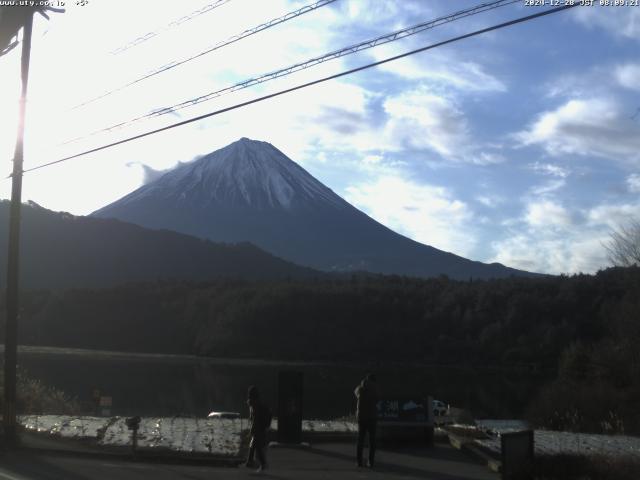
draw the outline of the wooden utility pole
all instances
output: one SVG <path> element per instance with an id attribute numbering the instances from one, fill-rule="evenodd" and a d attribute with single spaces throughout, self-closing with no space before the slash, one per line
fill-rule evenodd
<path id="1" fill-rule="evenodd" d="M 13 161 L 12 188 L 9 228 L 7 282 L 6 295 L 6 322 L 4 364 L 4 401 L 3 424 L 6 440 L 10 446 L 17 442 L 16 414 L 17 327 L 19 312 L 19 260 L 21 204 L 24 146 L 24 136 L 31 44 L 34 11 L 29 10 L 25 12 L 23 28 L 21 68 L 21 78 L 22 86 L 19 107 L 19 120 Z"/>

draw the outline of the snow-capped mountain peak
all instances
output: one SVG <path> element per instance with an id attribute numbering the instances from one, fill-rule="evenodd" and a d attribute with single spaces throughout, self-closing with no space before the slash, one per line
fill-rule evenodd
<path id="1" fill-rule="evenodd" d="M 243 138 L 223 148 L 189 163 L 183 164 L 151 183 L 138 190 L 133 197 L 123 199 L 126 203 L 148 195 L 171 197 L 178 201 L 193 201 L 202 207 L 214 203 L 219 206 L 224 204 L 262 209 L 279 208 L 285 209 L 300 208 L 308 204 L 327 203 L 342 209 L 346 205 L 343 200 L 306 171 L 269 143 Z"/>
<path id="2" fill-rule="evenodd" d="M 345 201 L 269 143 L 242 138 L 232 144 L 187 164 L 182 164 L 150 183 L 94 213 L 98 217 L 111 217 L 151 228 L 172 230 L 219 242 L 251 242 L 277 256 L 306 266 L 329 271 L 367 270 L 373 272 L 425 276 L 445 274 L 455 278 L 485 278 L 525 274 L 499 265 L 488 265 L 471 261 L 414 241 L 396 233 L 377 222 Z"/>

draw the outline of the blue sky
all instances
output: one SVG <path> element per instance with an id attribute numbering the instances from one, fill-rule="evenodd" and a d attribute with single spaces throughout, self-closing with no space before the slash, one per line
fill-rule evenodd
<path id="1" fill-rule="evenodd" d="M 640 213 L 640 7 L 593 7 L 577 8 L 439 48 L 314 87 L 26 175 L 23 196 L 51 209 L 86 215 L 142 185 L 149 171 L 160 171 L 219 148 L 244 136 L 272 143 L 344 198 L 382 223 L 411 238 L 472 259 L 548 273 L 594 272 L 608 265 L 604 245 L 611 229 Z M 276 0 L 234 0 L 177 27 L 165 28 L 171 22 L 206 5 L 207 1 L 141 1 L 91 0 L 83 7 L 67 2 L 67 13 L 36 23 L 29 111 L 26 162 L 28 167 L 157 127 L 540 10 L 518 3 L 461 20 L 407 38 L 355 54 L 130 127 L 61 146 L 62 141 L 336 49 L 480 3 L 468 1 L 386 0 L 341 0 L 74 111 L 69 107 L 120 85 L 170 61 L 191 55 L 236 33 L 311 2 Z M 14 136 L 15 114 L 3 115 L 0 146 L 8 173 Z M 0 59 L 0 78 L 17 78 L 18 54 Z M 0 111 L 16 112 L 17 84 L 1 93 Z M 160 34 L 119 54 L 108 53 L 152 30 Z M 6 180 L 0 194 L 10 196 Z"/>

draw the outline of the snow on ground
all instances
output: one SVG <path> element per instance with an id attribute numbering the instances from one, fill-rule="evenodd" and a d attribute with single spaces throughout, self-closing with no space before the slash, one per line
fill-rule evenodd
<path id="1" fill-rule="evenodd" d="M 245 419 L 207 419 L 183 417 L 146 417 L 141 419 L 138 432 L 138 448 L 143 449 L 164 449 L 178 452 L 199 453 L 207 453 L 216 455 L 231 456 L 237 455 L 240 451 L 242 430 L 249 424 Z M 53 415 L 30 415 L 19 417 L 19 421 L 26 429 L 57 437 L 97 442 L 98 445 L 110 447 L 127 447 L 131 445 L 132 437 L 131 432 L 126 425 L 124 417 L 77 417 Z"/>
<path id="2" fill-rule="evenodd" d="M 248 419 L 233 419 L 178 417 L 143 417 L 138 432 L 138 447 L 144 449 L 231 456 L 237 456 L 240 452 L 242 436 L 249 426 Z M 19 423 L 29 430 L 57 437 L 95 442 L 99 445 L 109 447 L 129 447 L 131 443 L 131 434 L 126 425 L 124 417 L 63 416 L 58 415 L 27 415 L 19 417 Z M 581 434 L 566 432 L 534 430 L 535 454 L 579 454 L 630 455 L 640 457 L 640 437 L 613 435 Z M 527 424 L 515 421 L 477 421 L 477 429 L 489 433 L 491 437 L 484 439 L 474 439 L 475 443 L 499 455 L 500 451 L 500 434 L 525 429 Z M 357 432 L 357 424 L 345 421 L 303 420 L 302 430 L 306 433 L 334 433 L 351 434 Z M 277 420 L 272 421 L 272 430 L 277 430 Z"/>
<path id="3" fill-rule="evenodd" d="M 183 417 L 171 417 L 167 418 L 141 418 L 138 434 L 138 448 L 165 449 L 176 451 L 194 453 L 208 453 L 222 455 L 235 455 L 240 451 L 242 426 L 240 419 L 206 419 Z M 116 417 L 110 420 L 103 437 L 98 443 L 102 445 L 115 446 L 131 446 L 131 432 L 126 425 L 125 418 Z"/>
<path id="4" fill-rule="evenodd" d="M 98 430 L 103 427 L 108 419 L 104 418 L 87 416 L 81 417 L 50 415 L 25 415 L 18 418 L 19 423 L 29 430 L 35 431 L 41 433 L 47 433 L 67 438 L 82 439 L 96 438 L 98 434 Z"/>
<path id="5" fill-rule="evenodd" d="M 330 433 L 357 433 L 358 429 L 357 424 L 353 422 L 341 421 L 333 420 L 329 421 L 313 420 L 303 420 L 302 427 L 303 432 Z"/>
<path id="6" fill-rule="evenodd" d="M 528 422 L 521 420 L 475 420 L 476 427 L 481 430 L 489 434 L 497 434 L 522 431 L 530 428 Z"/>
<path id="7" fill-rule="evenodd" d="M 620 435 L 587 434 L 558 431 L 534 430 L 534 439 L 535 453 L 541 455 L 572 454 L 579 454 L 583 455 L 596 454 L 618 456 L 635 456 L 640 457 L 640 437 L 635 437 Z M 474 439 L 475 443 L 499 455 L 501 451 L 501 445 L 500 434 L 523 430 L 523 428 L 518 428 L 518 424 L 508 420 L 502 424 L 498 421 L 477 421 L 478 428 L 493 434 L 488 439 Z"/>
<path id="8" fill-rule="evenodd" d="M 237 456 L 240 451 L 243 432 L 248 429 L 249 423 L 247 419 L 234 419 L 179 417 L 142 417 L 138 432 L 138 448 L 150 450 L 169 450 L 177 452 L 195 453 L 228 456 Z M 25 415 L 19 417 L 19 423 L 29 430 L 57 437 L 95 442 L 99 445 L 109 447 L 131 447 L 131 431 L 127 428 L 125 417 L 103 417 L 44 415 Z M 303 420 L 302 430 L 306 433 L 357 433 L 357 425 L 351 422 L 337 421 Z M 273 420 L 272 429 L 277 429 L 277 420 Z"/>

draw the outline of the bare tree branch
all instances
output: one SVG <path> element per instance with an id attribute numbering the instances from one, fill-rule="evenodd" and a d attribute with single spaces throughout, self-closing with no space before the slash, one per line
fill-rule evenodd
<path id="1" fill-rule="evenodd" d="M 627 267 L 629 266 L 640 265 L 640 219 L 631 219 L 626 225 L 620 225 L 611 232 L 609 241 L 603 246 L 606 248 L 610 262 L 614 265 Z"/>

